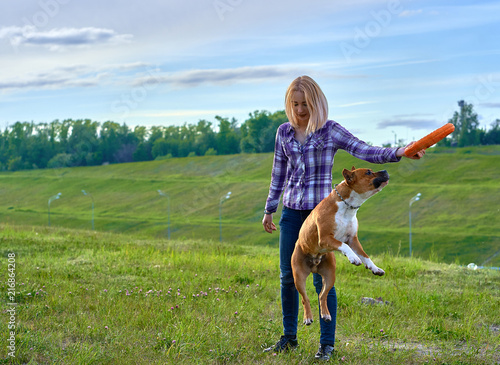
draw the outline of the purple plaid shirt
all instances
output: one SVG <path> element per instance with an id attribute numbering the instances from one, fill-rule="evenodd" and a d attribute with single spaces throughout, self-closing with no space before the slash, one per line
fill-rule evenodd
<path id="1" fill-rule="evenodd" d="M 290 123 L 284 123 L 277 129 L 274 158 L 270 188 L 265 208 L 268 212 L 276 212 L 281 195 L 284 190 L 283 201 L 283 206 L 297 210 L 311 210 L 332 191 L 332 169 L 335 155 L 338 149 L 342 149 L 356 157 L 371 163 L 399 162 L 400 158 L 396 157 L 396 148 L 373 147 L 355 137 L 337 122 L 328 120 L 323 127 L 307 137 L 302 146 L 295 138 L 295 132 Z"/>

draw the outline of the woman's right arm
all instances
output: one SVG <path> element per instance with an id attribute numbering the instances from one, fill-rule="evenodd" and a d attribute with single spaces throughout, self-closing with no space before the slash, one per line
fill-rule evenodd
<path id="1" fill-rule="evenodd" d="M 276 228 L 272 220 L 272 213 L 276 212 L 279 204 L 280 197 L 283 191 L 286 179 L 287 167 L 287 157 L 283 150 L 282 142 L 282 138 L 280 133 L 280 129 L 278 129 L 275 141 L 275 148 L 269 193 L 266 202 L 265 211 L 271 213 L 271 214 L 265 214 L 262 222 L 265 230 L 271 234 Z"/>

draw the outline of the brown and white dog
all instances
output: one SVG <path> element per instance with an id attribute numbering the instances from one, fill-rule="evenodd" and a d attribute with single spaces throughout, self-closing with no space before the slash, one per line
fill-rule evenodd
<path id="1" fill-rule="evenodd" d="M 342 174 L 345 180 L 335 186 L 329 196 L 322 200 L 310 214 L 302 225 L 292 257 L 292 268 L 296 288 L 301 295 L 304 309 L 304 324 L 309 325 L 313 322 L 312 312 L 306 290 L 306 279 L 311 272 L 320 274 L 323 279 L 323 286 L 319 296 L 321 317 L 326 321 L 332 321 L 327 305 L 327 296 L 335 281 L 336 258 L 333 251 L 339 251 L 345 255 L 353 265 L 363 264 L 375 274 L 381 276 L 385 274 L 384 270 L 376 266 L 364 251 L 357 237 L 358 225 L 356 213 L 363 202 L 380 191 L 388 184 L 389 174 L 385 170 L 377 172 L 367 169 L 357 169 L 353 166 L 351 171 L 344 169 Z"/>

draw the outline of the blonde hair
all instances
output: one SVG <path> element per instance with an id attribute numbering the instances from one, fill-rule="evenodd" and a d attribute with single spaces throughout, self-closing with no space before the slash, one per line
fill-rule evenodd
<path id="1" fill-rule="evenodd" d="M 310 76 L 300 76 L 291 83 L 286 92 L 285 99 L 285 111 L 289 121 L 294 128 L 298 129 L 298 124 L 293 112 L 292 97 L 294 92 L 299 91 L 304 93 L 310 117 L 306 131 L 306 135 L 313 133 L 322 127 L 326 123 L 328 116 L 328 105 L 326 97 L 317 83 Z"/>

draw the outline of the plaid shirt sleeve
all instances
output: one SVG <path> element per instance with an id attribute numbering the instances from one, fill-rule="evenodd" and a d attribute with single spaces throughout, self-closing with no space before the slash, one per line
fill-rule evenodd
<path id="1" fill-rule="evenodd" d="M 367 162 L 381 164 L 391 162 L 397 162 L 401 160 L 401 158 L 396 156 L 396 152 L 398 148 L 391 148 L 377 147 L 369 145 L 363 141 L 360 140 L 339 124 L 336 122 L 331 130 L 332 135 L 331 136 L 337 144 L 338 149 L 342 149 L 354 156 Z"/>
<path id="2" fill-rule="evenodd" d="M 284 189 L 286 180 L 287 172 L 287 158 L 283 150 L 283 145 L 282 141 L 281 128 L 279 128 L 276 134 L 275 144 L 275 148 L 272 172 L 271 177 L 271 182 L 268 196 L 265 207 L 266 211 L 273 213 L 276 212 L 279 204 L 280 197 Z"/>

